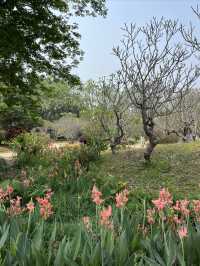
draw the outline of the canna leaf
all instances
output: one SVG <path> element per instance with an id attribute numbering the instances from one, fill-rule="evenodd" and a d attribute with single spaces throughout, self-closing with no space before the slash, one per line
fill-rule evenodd
<path id="1" fill-rule="evenodd" d="M 0 249 L 3 247 L 8 237 L 8 233 L 9 233 L 10 226 L 8 225 L 0 240 Z"/>
<path id="2" fill-rule="evenodd" d="M 81 228 L 80 225 L 74 237 L 72 244 L 72 250 L 74 250 L 73 259 L 73 260 L 77 260 L 76 259 L 78 255 L 79 249 L 80 251 L 81 239 Z"/>

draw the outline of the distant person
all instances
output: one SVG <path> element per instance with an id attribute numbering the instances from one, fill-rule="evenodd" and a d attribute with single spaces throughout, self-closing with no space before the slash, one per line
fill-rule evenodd
<path id="1" fill-rule="evenodd" d="M 79 142 L 82 144 L 87 144 L 87 140 L 86 139 L 82 134 L 79 139 Z"/>

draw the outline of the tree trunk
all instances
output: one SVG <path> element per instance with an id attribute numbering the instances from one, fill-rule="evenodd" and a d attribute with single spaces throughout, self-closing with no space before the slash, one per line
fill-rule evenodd
<path id="1" fill-rule="evenodd" d="M 116 147 L 117 145 L 113 143 L 109 145 L 111 146 L 110 147 L 113 155 L 116 154 Z"/>
<path id="2" fill-rule="evenodd" d="M 157 141 L 153 140 L 151 139 L 153 138 L 149 138 L 149 144 L 148 144 L 144 153 L 144 157 L 145 161 L 150 161 L 151 157 L 151 155 L 154 149 L 157 144 Z M 154 138 L 156 139 L 155 136 Z"/>
<path id="3" fill-rule="evenodd" d="M 142 114 L 143 121 L 143 125 L 144 131 L 149 140 L 149 144 L 148 144 L 146 149 L 144 153 L 144 157 L 145 161 L 150 161 L 151 157 L 151 155 L 155 147 L 158 143 L 158 141 L 154 131 L 154 123 L 153 118 L 147 116 L 147 115 L 144 111 Z"/>

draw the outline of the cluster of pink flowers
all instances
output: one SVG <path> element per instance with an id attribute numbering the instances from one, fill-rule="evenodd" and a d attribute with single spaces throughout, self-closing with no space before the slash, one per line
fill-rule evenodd
<path id="1" fill-rule="evenodd" d="M 16 199 L 10 199 L 10 206 L 7 210 L 8 214 L 12 216 L 18 215 L 22 213 L 23 212 L 23 208 L 21 206 L 21 200 L 22 198 L 18 196 L 17 197 Z"/>
<path id="2" fill-rule="evenodd" d="M 194 200 L 190 202 L 190 201 L 185 199 L 183 200 L 177 200 L 174 205 L 173 200 L 173 199 L 171 195 L 168 190 L 163 188 L 160 192 L 159 194 L 159 198 L 154 200 L 152 200 L 154 207 L 153 209 L 148 209 L 147 212 L 147 216 L 146 214 L 148 224 L 154 224 L 156 221 L 156 216 L 158 213 L 158 217 L 162 218 L 166 223 L 174 225 L 171 228 L 175 228 L 180 238 L 182 238 L 186 237 L 188 233 L 187 226 L 187 221 L 189 216 L 191 215 L 192 219 L 196 219 L 196 221 L 200 223 L 200 200 Z"/>
<path id="3" fill-rule="evenodd" d="M 2 190 L 4 189 L 0 187 L 0 203 L 1 203 L 9 199 L 14 190 L 12 186 L 8 185 L 6 190 Z"/>
<path id="4" fill-rule="evenodd" d="M 113 228 L 113 224 L 111 219 L 112 213 L 112 208 L 110 205 L 106 208 L 102 208 L 99 212 L 99 224 L 106 227 L 106 228 L 111 229 Z M 117 208 L 121 208 L 124 207 L 128 200 L 128 190 L 126 189 L 121 192 L 116 194 L 115 197 L 116 206 Z M 98 206 L 100 206 L 104 201 L 102 198 L 102 192 L 94 185 L 92 189 L 91 196 L 93 202 Z M 91 224 L 90 219 L 88 216 L 84 216 L 86 217 L 83 217 L 83 222 L 86 228 L 91 228 Z"/>
<path id="5" fill-rule="evenodd" d="M 97 205 L 101 205 L 103 202 L 102 198 L 101 200 L 102 194 L 94 184 L 92 191 L 92 193 L 91 197 L 93 202 Z"/>
<path id="6" fill-rule="evenodd" d="M 0 198 L 6 200 L 4 199 L 9 199 L 10 201 L 10 206 L 7 210 L 7 213 L 12 216 L 18 215 L 25 211 L 28 211 L 29 213 L 33 213 L 35 209 L 35 205 L 32 200 L 28 203 L 27 202 L 26 207 L 22 207 L 21 204 L 21 202 L 22 198 L 18 196 L 15 198 L 11 198 L 11 196 L 10 196 L 14 189 L 10 186 L 8 186 L 6 191 L 2 191 L 4 190 L 1 188 L 0 189 Z M 43 198 L 37 197 L 36 200 L 38 201 L 40 208 L 40 214 L 42 217 L 42 218 L 46 219 L 51 215 L 53 214 L 52 208 L 52 204 L 50 202 L 51 196 L 52 198 L 53 193 L 51 189 L 48 189 L 45 194 L 45 197 Z"/>
<path id="7" fill-rule="evenodd" d="M 9 215 L 13 216 L 21 214 L 25 209 L 21 207 L 21 200 L 22 198 L 18 196 L 16 198 L 12 198 L 12 194 L 14 190 L 12 186 L 10 185 L 8 185 L 6 189 L 7 190 L 2 190 L 4 189 L 0 187 L 0 203 L 5 203 L 3 202 L 9 201 L 10 203 L 10 207 L 7 208 L 6 211 Z"/>
<path id="8" fill-rule="evenodd" d="M 45 219 L 45 220 L 49 218 L 53 213 L 53 207 L 50 201 L 51 197 L 53 193 L 51 190 L 52 189 L 48 189 L 46 193 L 44 198 L 37 197 L 36 199 L 39 204 L 40 208 L 40 213 L 41 217 Z"/>
<path id="9" fill-rule="evenodd" d="M 11 197 L 14 190 L 12 186 L 8 185 L 5 191 L 1 186 L 0 189 L 0 203 L 3 204 L 6 202 L 10 202 L 10 206 L 6 208 L 6 212 L 11 216 L 15 216 L 20 214 L 26 211 L 30 213 L 33 213 L 35 209 L 35 205 L 33 201 L 28 202 L 25 206 L 21 205 L 22 198 L 18 196 L 16 196 L 16 198 Z M 50 202 L 53 193 L 51 189 L 47 189 L 44 198 L 39 198 L 41 197 L 36 198 L 39 204 L 40 210 L 40 214 L 42 218 L 46 219 L 51 215 L 53 214 L 52 205 Z"/>
<path id="10" fill-rule="evenodd" d="M 173 206 L 173 209 L 178 212 L 179 212 L 184 216 L 188 216 L 190 214 L 190 210 L 188 209 L 189 205 L 190 202 L 187 200 L 179 200 L 178 202 L 177 200 L 175 206 Z"/>
<path id="11" fill-rule="evenodd" d="M 128 202 L 128 193 L 129 193 L 127 189 L 125 189 L 125 190 L 121 192 L 116 194 L 115 201 L 116 199 L 116 206 L 117 208 L 121 208 L 125 206 L 124 205 Z"/>
<path id="12" fill-rule="evenodd" d="M 168 190 L 167 191 L 164 187 L 160 192 L 159 194 L 159 198 L 151 201 L 153 202 L 153 203 L 158 210 L 159 211 L 163 210 L 168 204 L 168 206 L 171 205 L 173 202 L 172 197 Z"/>

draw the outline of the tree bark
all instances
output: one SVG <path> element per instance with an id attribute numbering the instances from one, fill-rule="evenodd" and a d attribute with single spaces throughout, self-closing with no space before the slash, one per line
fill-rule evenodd
<path id="1" fill-rule="evenodd" d="M 154 131 L 154 125 L 153 118 L 148 117 L 146 113 L 143 110 L 142 115 L 143 121 L 143 125 L 144 131 L 149 140 L 149 144 L 148 144 L 144 153 L 144 157 L 145 161 L 149 162 L 151 160 L 151 156 L 154 149 L 158 143 L 158 141 L 156 135 Z"/>
<path id="2" fill-rule="evenodd" d="M 144 153 L 144 157 L 145 161 L 150 161 L 151 159 L 151 155 L 153 151 L 157 144 L 157 141 L 155 137 L 156 136 L 151 136 L 153 137 L 149 138 L 149 144 L 148 144 Z M 153 140 L 154 138 L 155 140 Z"/>
<path id="3" fill-rule="evenodd" d="M 113 155 L 116 154 L 116 144 L 110 144 L 110 147 Z"/>

